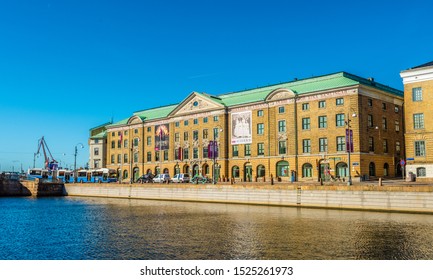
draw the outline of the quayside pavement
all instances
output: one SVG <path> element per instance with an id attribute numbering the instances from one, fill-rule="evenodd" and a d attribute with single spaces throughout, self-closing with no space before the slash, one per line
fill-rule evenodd
<path id="1" fill-rule="evenodd" d="M 198 202 L 227 203 L 276 206 L 301 207 L 356 210 L 420 213 L 433 214 L 433 185 L 420 182 L 406 182 L 402 180 L 384 180 L 380 187 L 378 181 L 357 182 L 350 186 L 345 182 L 328 182 L 321 184 L 317 182 L 298 182 L 294 183 L 276 182 L 272 185 L 270 182 L 262 183 L 238 182 L 233 184 L 221 182 L 215 185 L 209 184 L 110 184 L 65 184 L 65 194 L 71 196 L 101 197 L 112 198 L 126 198 Z"/>

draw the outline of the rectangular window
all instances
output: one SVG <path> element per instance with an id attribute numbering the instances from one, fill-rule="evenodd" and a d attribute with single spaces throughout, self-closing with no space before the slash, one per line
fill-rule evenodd
<path id="1" fill-rule="evenodd" d="M 193 158 L 196 159 L 198 158 L 198 148 L 193 148 Z"/>
<path id="2" fill-rule="evenodd" d="M 117 163 L 121 163 L 121 154 L 118 154 L 117 157 Z"/>
<path id="3" fill-rule="evenodd" d="M 149 136 L 147 138 L 147 146 L 151 146 L 152 142 L 152 138 L 153 137 Z"/>
<path id="4" fill-rule="evenodd" d="M 160 151 L 156 151 L 155 154 L 155 161 L 159 161 L 160 159 Z"/>
<path id="5" fill-rule="evenodd" d="M 208 146 L 205 145 L 203 148 L 203 158 L 208 158 Z"/>
<path id="6" fill-rule="evenodd" d="M 285 112 L 285 108 L 286 107 L 282 106 L 278 108 L 278 111 L 280 114 Z"/>
<path id="7" fill-rule="evenodd" d="M 327 152 L 328 150 L 328 142 L 327 138 L 319 138 L 319 151 L 322 152 Z"/>
<path id="8" fill-rule="evenodd" d="M 309 139 L 303 139 L 303 153 L 311 153 L 311 140 Z"/>
<path id="9" fill-rule="evenodd" d="M 280 120 L 278 123 L 278 132 L 285 132 L 286 130 L 286 121 L 284 120 Z"/>
<path id="10" fill-rule="evenodd" d="M 137 163 L 138 161 L 138 155 L 139 157 L 138 153 L 134 153 L 133 157 L 134 163 Z"/>
<path id="11" fill-rule="evenodd" d="M 415 156 L 424 156 L 426 155 L 425 150 L 425 141 L 415 141 Z"/>
<path id="12" fill-rule="evenodd" d="M 264 133 L 264 125 L 263 123 L 259 123 L 258 125 L 257 123 L 257 134 L 259 135 L 263 135 Z"/>
<path id="13" fill-rule="evenodd" d="M 382 103 L 382 110 L 386 110 L 387 108 L 387 107 L 386 103 Z"/>
<path id="14" fill-rule="evenodd" d="M 128 140 L 124 140 L 124 148 L 128 148 L 129 147 L 129 143 Z"/>
<path id="15" fill-rule="evenodd" d="M 152 131 L 152 127 L 147 127 L 147 132 L 151 132 Z"/>
<path id="16" fill-rule="evenodd" d="M 343 127 L 345 124 L 345 115 L 343 114 L 336 114 L 336 126 L 339 127 Z"/>
<path id="17" fill-rule="evenodd" d="M 219 135 L 219 129 L 217 128 L 213 128 L 213 133 L 214 139 L 217 139 Z"/>
<path id="18" fill-rule="evenodd" d="M 151 162 L 152 158 L 152 153 L 151 152 L 147 152 L 147 162 Z"/>
<path id="19" fill-rule="evenodd" d="M 396 141 L 395 144 L 395 149 L 397 154 L 400 155 L 401 150 L 401 146 L 399 141 Z"/>
<path id="20" fill-rule="evenodd" d="M 124 154 L 124 163 L 128 163 L 128 154 Z"/>
<path id="21" fill-rule="evenodd" d="M 232 155 L 233 157 L 237 157 L 239 156 L 238 149 L 238 145 L 233 145 L 232 148 Z"/>
<path id="22" fill-rule="evenodd" d="M 189 136 L 188 132 L 184 132 L 184 141 L 188 141 L 189 140 Z"/>
<path id="23" fill-rule="evenodd" d="M 309 103 L 303 103 L 302 106 L 302 110 L 305 111 L 309 110 L 310 106 L 309 107 Z"/>
<path id="24" fill-rule="evenodd" d="M 114 164 L 115 162 L 115 155 L 111 155 L 111 163 Z"/>
<path id="25" fill-rule="evenodd" d="M 163 151 L 164 155 L 164 161 L 168 161 L 168 154 L 169 156 L 168 152 L 170 151 L 166 150 L 165 150 Z"/>
<path id="26" fill-rule="evenodd" d="M 196 130 L 194 130 L 193 133 L 193 140 L 198 140 L 199 136 L 199 132 Z"/>
<path id="27" fill-rule="evenodd" d="M 208 129 L 204 129 L 203 132 L 203 139 L 207 139 L 208 137 Z"/>
<path id="28" fill-rule="evenodd" d="M 138 134 L 138 129 L 134 129 L 134 134 Z"/>
<path id="29" fill-rule="evenodd" d="M 188 120 L 185 120 L 184 122 L 184 126 L 188 126 L 189 123 Z"/>
<path id="30" fill-rule="evenodd" d="M 319 128 L 326 128 L 327 126 L 327 116 L 319 116 Z"/>
<path id="31" fill-rule="evenodd" d="M 302 118 L 302 129 L 305 130 L 309 130 L 310 128 L 310 118 Z"/>
<path id="32" fill-rule="evenodd" d="M 340 136 L 336 138 L 337 142 L 337 151 L 345 151 L 346 149 L 345 138 L 344 136 Z"/>
<path id="33" fill-rule="evenodd" d="M 369 114 L 368 115 L 368 120 L 367 118 L 368 126 L 369 127 L 371 127 L 369 128 L 373 127 L 373 115 Z"/>
<path id="34" fill-rule="evenodd" d="M 420 129 L 424 128 L 424 118 L 423 113 L 418 113 L 420 114 L 414 114 L 413 117 L 414 125 L 414 129 Z"/>
<path id="35" fill-rule="evenodd" d="M 394 113 L 398 113 L 399 112 L 399 108 L 398 105 L 395 105 L 394 111 L 396 112 Z"/>
<path id="36" fill-rule="evenodd" d="M 368 106 L 371 107 L 373 106 L 373 100 L 372 99 L 368 99 Z"/>
<path id="37" fill-rule="evenodd" d="M 175 133 L 175 142 L 179 142 L 180 140 L 180 134 L 179 133 Z"/>
<path id="38" fill-rule="evenodd" d="M 111 141 L 111 148 L 114 149 L 115 147 L 115 141 Z"/>
<path id="39" fill-rule="evenodd" d="M 260 117 L 262 117 L 264 114 L 263 110 L 258 110 L 257 112 L 257 116 Z"/>
<path id="40" fill-rule="evenodd" d="M 387 139 L 384 139 L 383 142 L 383 153 L 388 153 L 388 143 Z"/>
<path id="41" fill-rule="evenodd" d="M 203 119 L 203 123 L 208 123 L 208 117 L 204 117 Z"/>
<path id="42" fill-rule="evenodd" d="M 400 127 L 399 122 L 398 120 L 395 120 L 395 131 L 398 132 L 400 131 Z"/>
<path id="43" fill-rule="evenodd" d="M 369 152 L 374 152 L 374 139 L 373 137 L 369 137 Z"/>
<path id="44" fill-rule="evenodd" d="M 319 100 L 318 107 L 321 108 L 325 108 L 326 106 L 326 101 L 322 101 L 324 100 L 320 101 Z"/>
<path id="45" fill-rule="evenodd" d="M 117 148 L 121 148 L 122 145 L 121 140 L 118 140 L 117 143 Z"/>
<path id="46" fill-rule="evenodd" d="M 257 146 L 257 153 L 259 156 L 264 155 L 264 143 L 258 143 Z"/>
<path id="47" fill-rule="evenodd" d="M 175 127 L 179 127 L 180 126 L 180 122 L 178 121 L 176 122 L 175 123 Z"/>
<path id="48" fill-rule="evenodd" d="M 185 159 L 189 159 L 189 149 L 187 148 L 186 147 L 183 151 L 184 160 Z"/>
<path id="49" fill-rule="evenodd" d="M 97 156 L 99 155 L 99 148 L 94 148 L 94 155 Z"/>
<path id="50" fill-rule="evenodd" d="M 286 141 L 279 141 L 279 152 L 280 156 L 282 154 L 286 154 L 287 148 Z"/>
<path id="51" fill-rule="evenodd" d="M 214 116 L 213 118 L 214 122 L 216 122 L 220 119 L 219 118 L 218 116 Z"/>
<path id="52" fill-rule="evenodd" d="M 193 120 L 193 124 L 196 125 L 198 124 L 198 119 L 196 118 L 194 119 Z"/>
<path id="53" fill-rule="evenodd" d="M 418 88 L 413 88 L 412 91 L 412 100 L 416 102 L 418 101 L 422 101 L 423 100 L 422 95 L 422 88 L 420 87 L 416 87 Z"/>
<path id="54" fill-rule="evenodd" d="M 387 128 L 387 120 L 384 116 L 382 119 L 382 126 L 383 130 L 386 130 Z"/>
<path id="55" fill-rule="evenodd" d="M 249 144 L 245 144 L 244 147 L 244 155 L 247 156 L 251 156 L 251 145 Z"/>
<path id="56" fill-rule="evenodd" d="M 344 105 L 344 99 L 342 98 L 337 98 L 336 101 L 336 105 L 339 106 Z"/>

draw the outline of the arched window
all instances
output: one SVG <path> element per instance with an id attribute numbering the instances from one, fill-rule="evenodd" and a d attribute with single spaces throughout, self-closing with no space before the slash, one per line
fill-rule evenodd
<path id="1" fill-rule="evenodd" d="M 311 164 L 309 163 L 305 163 L 302 167 L 302 177 L 308 177 L 306 178 L 312 177 L 312 171 L 313 169 Z"/>
<path id="2" fill-rule="evenodd" d="M 289 163 L 286 161 L 279 161 L 276 166 L 277 172 L 277 176 L 280 177 L 288 177 L 289 175 Z"/>
<path id="3" fill-rule="evenodd" d="M 152 173 L 151 169 L 147 169 L 146 174 L 151 174 Z"/>
<path id="4" fill-rule="evenodd" d="M 389 176 L 389 164 L 387 163 L 385 163 L 383 169 L 384 167 L 383 175 L 385 176 Z"/>
<path id="5" fill-rule="evenodd" d="M 232 177 L 235 178 L 239 178 L 240 176 L 239 167 L 237 166 L 233 166 L 232 169 Z"/>
<path id="6" fill-rule="evenodd" d="M 180 173 L 180 168 L 178 164 L 176 164 L 174 168 L 174 173 L 175 175 Z"/>
<path id="7" fill-rule="evenodd" d="M 257 177 L 265 177 L 265 166 L 263 165 L 258 165 L 257 170 Z"/>
<path id="8" fill-rule="evenodd" d="M 160 168 L 161 167 L 157 166 L 155 168 L 155 173 L 156 175 L 160 174 Z"/>
<path id="9" fill-rule="evenodd" d="M 339 162 L 336 166 L 336 176 L 340 178 L 343 178 L 348 176 L 348 173 L 347 164 L 343 162 Z"/>
<path id="10" fill-rule="evenodd" d="M 135 182 L 139 177 L 139 168 L 137 167 L 136 166 L 133 170 L 133 178 Z"/>
<path id="11" fill-rule="evenodd" d="M 376 176 L 375 169 L 375 164 L 374 162 L 370 162 L 369 167 L 369 176 Z"/>
<path id="12" fill-rule="evenodd" d="M 426 168 L 424 167 L 418 167 L 416 170 L 416 176 L 419 177 L 425 177 L 426 175 Z"/>
<path id="13" fill-rule="evenodd" d="M 189 174 L 189 168 L 190 170 L 189 165 L 184 165 L 183 169 L 183 173 Z"/>
<path id="14" fill-rule="evenodd" d="M 128 177 L 128 171 L 126 170 L 124 170 L 123 175 L 123 179 L 129 178 Z"/>
<path id="15" fill-rule="evenodd" d="M 202 167 L 203 173 L 203 175 L 210 174 L 209 165 L 208 164 L 204 164 Z"/>

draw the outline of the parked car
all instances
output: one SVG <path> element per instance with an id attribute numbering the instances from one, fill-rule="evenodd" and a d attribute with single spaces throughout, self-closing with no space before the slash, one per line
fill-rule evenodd
<path id="1" fill-rule="evenodd" d="M 156 183 L 167 183 L 172 181 L 169 175 L 170 174 L 160 174 L 156 175 L 153 179 L 153 182 Z"/>
<path id="2" fill-rule="evenodd" d="M 140 177 L 136 180 L 136 183 L 153 183 L 153 181 L 154 175 L 150 173 L 146 174 L 145 174 Z"/>
<path id="3" fill-rule="evenodd" d="M 188 183 L 190 182 L 190 178 L 189 174 L 185 173 L 178 173 L 180 174 L 176 174 L 172 179 L 173 182 L 176 183 Z"/>

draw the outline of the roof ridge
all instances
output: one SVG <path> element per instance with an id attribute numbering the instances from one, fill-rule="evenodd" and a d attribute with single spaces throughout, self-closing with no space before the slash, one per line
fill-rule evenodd
<path id="1" fill-rule="evenodd" d="M 224 97 L 228 95 L 245 92 L 246 93 L 250 91 L 262 89 L 265 89 L 279 86 L 292 84 L 293 85 L 298 85 L 308 83 L 315 81 L 322 81 L 328 79 L 334 78 L 340 76 L 344 76 L 344 71 L 328 74 L 306 78 L 293 80 L 293 81 L 282 82 L 270 85 L 264 86 L 260 86 L 256 88 L 247 89 L 243 90 L 226 93 L 218 95 L 220 97 Z"/>

